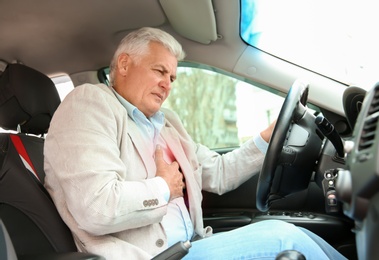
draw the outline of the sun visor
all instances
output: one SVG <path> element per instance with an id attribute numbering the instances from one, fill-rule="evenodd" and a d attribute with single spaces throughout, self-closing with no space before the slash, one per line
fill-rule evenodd
<path id="1" fill-rule="evenodd" d="M 169 21 L 176 32 L 187 38 L 204 44 L 208 44 L 212 41 L 217 40 L 217 33 L 214 9 L 211 0 L 160 0 L 160 3 Z"/>

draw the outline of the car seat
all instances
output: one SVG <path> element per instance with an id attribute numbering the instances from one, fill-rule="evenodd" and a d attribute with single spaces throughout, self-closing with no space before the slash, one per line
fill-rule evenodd
<path id="1" fill-rule="evenodd" d="M 43 186 L 45 175 L 43 168 L 43 154 L 44 136 L 47 132 L 52 117 L 60 102 L 60 98 L 53 82 L 49 77 L 31 68 L 21 64 L 9 64 L 0 77 L 0 127 L 9 131 L 0 133 L 0 217 L 8 233 L 18 258 L 21 259 L 105 259 L 96 255 L 77 252 L 71 232 L 60 217 L 51 198 Z"/>

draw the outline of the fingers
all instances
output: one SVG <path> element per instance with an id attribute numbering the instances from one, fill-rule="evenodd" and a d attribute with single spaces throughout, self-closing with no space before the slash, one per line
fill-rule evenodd
<path id="1" fill-rule="evenodd" d="M 170 164 L 169 164 L 164 160 L 163 155 L 163 150 L 160 145 L 157 145 L 155 152 L 155 162 L 158 168 L 159 167 L 165 165 L 170 165 L 174 168 L 178 169 L 179 171 L 179 164 L 175 161 Z"/>
<path id="2" fill-rule="evenodd" d="M 161 163 L 162 163 L 163 159 L 163 153 L 162 149 L 160 145 L 157 145 L 155 152 L 155 160 L 156 164 Z"/>
<path id="3" fill-rule="evenodd" d="M 260 133 L 261 137 L 268 143 L 269 142 L 271 137 L 277 120 L 275 119 L 267 128 Z"/>
<path id="4" fill-rule="evenodd" d="M 174 199 L 174 198 L 183 196 L 183 190 L 185 187 L 183 176 L 180 170 L 179 164 L 175 161 L 169 164 L 164 160 L 163 153 L 163 149 L 159 146 L 157 146 L 155 153 L 156 172 L 156 176 L 162 177 L 166 182 L 170 190 L 170 200 Z"/>

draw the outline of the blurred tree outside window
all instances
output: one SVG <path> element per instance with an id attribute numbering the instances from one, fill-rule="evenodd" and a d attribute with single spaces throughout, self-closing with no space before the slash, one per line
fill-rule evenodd
<path id="1" fill-rule="evenodd" d="M 176 80 L 173 84 L 170 94 L 163 106 L 171 109 L 177 113 L 181 119 L 187 131 L 194 141 L 207 146 L 212 149 L 222 148 L 237 147 L 250 138 L 257 134 L 275 119 L 279 113 L 284 98 L 248 83 L 212 70 L 190 67 L 178 67 Z"/>

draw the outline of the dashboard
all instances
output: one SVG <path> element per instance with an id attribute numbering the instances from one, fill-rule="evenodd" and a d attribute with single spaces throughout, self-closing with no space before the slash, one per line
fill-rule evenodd
<path id="1" fill-rule="evenodd" d="M 379 207 L 379 139 L 379 82 L 365 94 L 356 92 L 350 96 L 350 106 L 351 112 L 349 120 L 355 124 L 352 139 L 344 143 L 346 155 L 346 168 L 339 170 L 336 185 L 337 198 L 342 202 L 344 214 L 355 221 L 355 229 L 358 257 L 360 260 L 371 259 L 379 259 L 379 249 L 378 245 L 379 239 Z M 356 123 L 354 118 L 356 114 Z"/>

